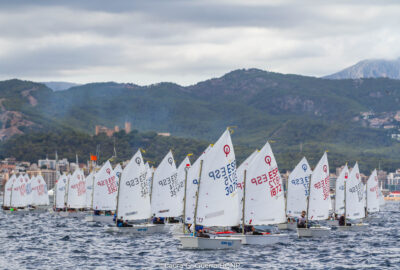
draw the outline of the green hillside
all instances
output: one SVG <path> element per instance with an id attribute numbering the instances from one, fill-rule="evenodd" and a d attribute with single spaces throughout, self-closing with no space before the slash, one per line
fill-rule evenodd
<path id="1" fill-rule="evenodd" d="M 132 122 L 132 127 L 142 132 L 154 131 L 161 132 L 170 132 L 174 137 L 191 138 L 207 142 L 214 142 L 227 126 L 237 126 L 233 135 L 234 144 L 244 151 L 238 151 L 238 159 L 244 158 L 253 148 L 259 148 L 268 140 L 274 141 L 273 148 L 276 153 L 281 168 L 291 169 L 305 154 L 314 165 L 324 150 L 328 150 L 332 168 L 347 162 L 360 161 L 361 170 L 369 170 L 381 163 L 382 168 L 394 169 L 400 166 L 400 144 L 391 138 L 391 134 L 395 133 L 399 123 L 393 121 L 394 129 L 372 128 L 360 116 L 360 112 L 372 112 L 376 114 L 393 114 L 400 109 L 400 81 L 387 79 L 332 80 L 293 75 L 286 75 L 254 69 L 233 71 L 221 77 L 205 81 L 192 86 L 184 87 L 171 83 L 164 83 L 147 86 L 140 86 L 132 84 L 104 83 L 94 83 L 70 88 L 69 90 L 54 92 L 40 84 L 15 80 L 0 83 L 0 98 L 6 110 L 22 111 L 24 118 L 32 122 L 30 126 L 19 127 L 24 133 L 37 132 L 58 132 L 65 131 L 88 135 L 93 134 L 95 125 L 103 125 L 111 128 L 115 125 L 122 126 L 126 120 Z M 33 106 L 30 101 L 22 92 L 34 88 L 29 94 L 38 102 Z"/>

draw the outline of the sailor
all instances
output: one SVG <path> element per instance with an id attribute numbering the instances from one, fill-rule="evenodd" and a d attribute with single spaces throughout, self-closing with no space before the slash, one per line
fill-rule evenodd
<path id="1" fill-rule="evenodd" d="M 306 221 L 305 214 L 306 216 L 306 211 L 302 211 L 301 216 L 298 220 L 297 223 L 297 227 L 300 228 L 306 228 Z"/>
<path id="2" fill-rule="evenodd" d="M 117 227 L 123 227 L 123 217 L 120 218 L 122 219 L 117 219 Z"/>
<path id="3" fill-rule="evenodd" d="M 352 226 L 350 225 L 352 224 L 347 222 L 346 224 L 346 220 L 344 214 L 342 214 L 339 219 L 338 224 L 339 222 L 339 226 Z"/>
<path id="4" fill-rule="evenodd" d="M 263 234 L 257 231 L 256 230 L 253 225 L 252 227 L 251 225 L 251 229 L 252 235 L 261 235 Z"/>
<path id="5" fill-rule="evenodd" d="M 210 237 L 207 233 L 206 235 L 202 229 L 199 229 L 197 232 L 197 237 L 207 238 L 211 238 Z"/>
<path id="6" fill-rule="evenodd" d="M 154 218 L 153 219 L 153 224 L 166 224 L 164 222 L 164 218 L 162 217 L 156 217 Z"/>

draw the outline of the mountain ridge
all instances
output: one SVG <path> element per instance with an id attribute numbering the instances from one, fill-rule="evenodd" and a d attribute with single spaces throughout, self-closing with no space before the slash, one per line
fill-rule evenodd
<path id="1" fill-rule="evenodd" d="M 372 78 L 383 78 L 400 79 L 400 57 L 394 60 L 376 59 L 368 59 L 360 61 L 353 65 L 333 74 L 325 76 L 322 78 L 331 79 L 349 79 Z"/>

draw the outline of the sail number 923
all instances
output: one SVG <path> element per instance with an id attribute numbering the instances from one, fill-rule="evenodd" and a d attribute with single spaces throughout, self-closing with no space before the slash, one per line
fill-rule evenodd
<path id="1" fill-rule="evenodd" d="M 225 166 L 219 169 L 208 172 L 208 176 L 214 180 L 216 180 L 223 179 L 225 186 L 225 195 L 228 196 L 237 190 L 237 184 L 236 165 L 236 161 L 232 161 L 234 162 L 229 163 Z"/>

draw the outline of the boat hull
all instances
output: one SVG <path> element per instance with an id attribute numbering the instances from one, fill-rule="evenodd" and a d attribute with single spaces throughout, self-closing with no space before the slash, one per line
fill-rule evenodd
<path id="1" fill-rule="evenodd" d="M 183 249 L 205 250 L 226 249 L 239 249 L 241 246 L 241 239 L 236 238 L 232 237 L 223 237 L 211 238 L 207 238 L 188 236 L 182 236 L 184 237 L 180 237 L 181 244 Z"/>
<path id="2" fill-rule="evenodd" d="M 338 221 L 339 220 L 327 220 L 326 222 L 328 226 L 339 226 Z"/>
<path id="3" fill-rule="evenodd" d="M 115 222 L 113 220 L 113 216 L 95 215 L 88 215 L 90 216 L 86 216 L 85 219 L 86 222 L 98 222 L 103 223 L 114 224 Z"/>
<path id="4" fill-rule="evenodd" d="M 369 228 L 369 224 L 363 223 L 359 223 L 361 224 L 353 224 L 350 226 L 338 226 L 338 230 L 343 231 L 365 231 Z"/>
<path id="5" fill-rule="evenodd" d="M 142 225 L 132 225 L 132 227 L 120 227 L 112 226 L 107 228 L 107 232 L 117 233 L 136 234 L 148 234 L 159 233 L 163 232 L 165 228 L 161 225 L 148 224 L 144 224 Z"/>
<path id="6" fill-rule="evenodd" d="M 53 212 L 62 217 L 75 218 L 80 218 L 84 216 L 85 214 L 85 212 L 70 212 L 63 211 L 59 212 Z"/>
<path id="7" fill-rule="evenodd" d="M 332 230 L 328 227 L 311 227 L 309 228 L 297 228 L 297 231 L 298 237 L 324 237 L 329 235 L 331 231 Z"/>
<path id="8" fill-rule="evenodd" d="M 291 230 L 295 231 L 297 227 L 297 223 L 281 223 L 283 224 L 278 224 L 277 226 L 279 230 Z"/>
<path id="9" fill-rule="evenodd" d="M 272 245 L 278 243 L 287 243 L 289 242 L 289 238 L 287 234 L 270 234 L 268 235 L 233 235 L 232 237 L 236 238 L 241 239 L 242 243 L 242 245 Z"/>

